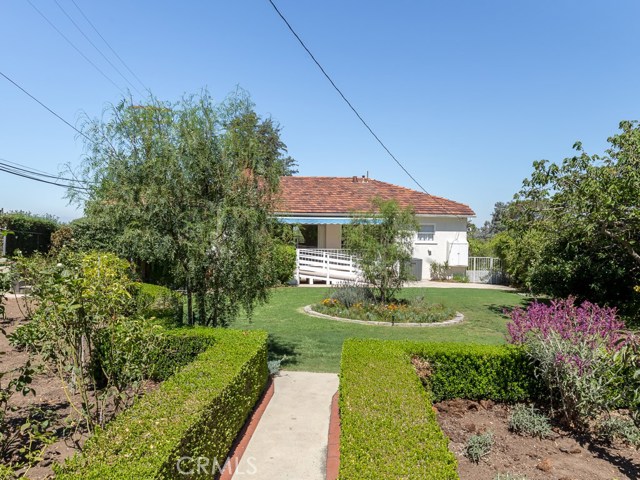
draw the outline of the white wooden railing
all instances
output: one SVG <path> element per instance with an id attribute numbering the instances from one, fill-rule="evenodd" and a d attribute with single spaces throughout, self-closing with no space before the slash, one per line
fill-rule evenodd
<path id="1" fill-rule="evenodd" d="M 303 280 L 312 284 L 316 281 L 323 281 L 329 284 L 337 283 L 352 280 L 356 280 L 360 277 L 360 272 L 353 257 L 348 250 L 340 249 L 297 249 L 296 275 L 296 279 L 299 284 Z"/>

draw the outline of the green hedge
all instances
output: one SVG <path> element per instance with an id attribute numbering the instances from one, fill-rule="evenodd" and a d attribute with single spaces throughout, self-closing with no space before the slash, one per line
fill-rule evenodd
<path id="1" fill-rule="evenodd" d="M 421 479 L 445 480 L 458 478 L 455 457 L 448 449 L 448 440 L 441 431 L 431 406 L 433 402 L 452 398 L 485 399 L 508 402 L 525 401 L 542 393 L 535 381 L 532 368 L 521 351 L 513 346 L 489 346 L 452 343 L 428 343 L 351 339 L 345 342 L 342 354 L 340 392 L 341 437 L 340 444 L 340 476 L 341 480 L 390 479 Z M 428 382 L 429 389 L 424 388 L 411 362 L 413 356 L 425 358 L 433 369 Z"/>
<path id="2" fill-rule="evenodd" d="M 151 378 L 158 381 L 166 380 L 178 370 L 193 361 L 197 356 L 208 348 L 214 345 L 219 335 L 219 330 L 213 329 L 209 327 L 197 327 L 191 328 L 185 327 L 177 329 L 167 330 L 163 338 L 157 351 L 154 355 L 151 361 L 152 365 Z"/>
<path id="3" fill-rule="evenodd" d="M 37 251 L 44 253 L 48 252 L 51 244 L 51 234 L 57 229 L 59 225 L 56 219 L 50 216 L 41 216 L 25 212 L 18 212 L 0 213 L 0 230 L 7 230 L 13 232 L 6 237 L 6 252 L 8 256 L 12 256 L 16 250 L 20 250 L 23 255 L 29 255 Z"/>
<path id="4" fill-rule="evenodd" d="M 540 394 L 540 388 L 534 377 L 531 364 L 520 349 L 512 346 L 498 346 L 452 343 L 419 343 L 407 342 L 401 346 L 407 354 L 422 357 L 430 362 L 433 372 L 429 380 L 434 402 L 455 398 L 462 398 L 474 400 L 487 399 L 503 402 L 517 402 L 536 397 Z"/>
<path id="5" fill-rule="evenodd" d="M 215 459 L 221 464 L 225 461 L 234 440 L 264 388 L 268 377 L 267 364 L 267 335 L 263 332 L 247 332 L 231 330 L 208 330 L 214 344 L 192 362 L 162 383 L 159 389 L 144 396 L 132 407 L 120 415 L 103 430 L 96 432 L 86 443 L 82 456 L 75 456 L 57 469 L 57 479 L 161 479 L 211 478 L 211 474 L 182 475 L 177 469 L 177 461 L 182 457 L 207 457 L 212 463 Z M 187 471 L 190 465 L 184 461 L 182 468 Z"/>
<path id="6" fill-rule="evenodd" d="M 340 447 L 340 480 L 391 479 L 442 480 L 457 479 L 455 456 L 448 449 L 448 441 L 437 424 L 429 393 L 424 388 L 410 362 L 410 356 L 403 350 L 401 342 L 350 339 L 344 343 L 341 362 L 340 401 L 341 428 Z"/>

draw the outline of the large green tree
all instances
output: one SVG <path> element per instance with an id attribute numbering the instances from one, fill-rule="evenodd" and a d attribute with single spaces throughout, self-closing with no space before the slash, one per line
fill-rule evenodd
<path id="1" fill-rule="evenodd" d="M 290 173 L 295 164 L 286 154 L 286 149 L 279 136 L 279 127 L 269 119 L 261 119 L 253 110 L 253 105 L 246 95 L 236 94 L 216 105 L 207 92 L 198 95 L 188 96 L 175 103 L 165 102 L 152 98 L 145 105 L 130 105 L 124 101 L 108 110 L 102 119 L 88 121 L 83 132 L 91 139 L 86 144 L 86 157 L 81 175 L 90 189 L 87 198 L 83 198 L 86 220 L 85 229 L 98 231 L 101 244 L 128 258 L 166 267 L 175 285 L 184 287 L 188 298 L 187 321 L 210 325 L 224 324 L 243 308 L 250 313 L 256 302 L 265 300 L 271 283 L 271 237 L 268 232 L 269 216 L 281 176 Z"/>
<path id="2" fill-rule="evenodd" d="M 385 303 L 393 299 L 395 295 L 405 282 L 412 278 L 410 262 L 412 257 L 414 236 L 418 228 L 418 223 L 412 208 L 401 208 L 396 201 L 385 201 L 376 197 L 373 202 L 373 211 L 355 216 L 345 232 L 346 245 L 356 256 L 358 265 L 362 272 L 362 280 L 370 285 L 376 299 L 380 302 Z"/>
<path id="3" fill-rule="evenodd" d="M 602 155 L 588 155 L 579 142 L 574 145 L 577 154 L 558 164 L 542 161 L 535 162 L 532 176 L 523 182 L 523 188 L 517 195 L 506 216 L 514 250 L 520 253 L 520 279 L 535 289 L 556 295 L 576 294 L 594 300 L 619 306 L 628 312 L 638 300 L 633 288 L 640 282 L 640 128 L 637 122 L 620 122 L 620 133 L 609 138 L 610 148 Z"/>

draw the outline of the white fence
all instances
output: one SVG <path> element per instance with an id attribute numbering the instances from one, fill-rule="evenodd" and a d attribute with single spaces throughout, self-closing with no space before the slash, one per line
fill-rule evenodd
<path id="1" fill-rule="evenodd" d="M 490 257 L 469 257 L 468 266 L 466 272 L 467 277 L 471 283 L 501 284 L 506 282 L 506 275 L 504 271 L 501 259 Z"/>
<path id="2" fill-rule="evenodd" d="M 312 284 L 316 281 L 323 281 L 329 284 L 338 283 L 351 280 L 357 280 L 360 272 L 355 263 L 354 258 L 348 250 L 338 249 L 297 249 L 297 258 L 296 279 L 298 283 L 304 280 Z"/>

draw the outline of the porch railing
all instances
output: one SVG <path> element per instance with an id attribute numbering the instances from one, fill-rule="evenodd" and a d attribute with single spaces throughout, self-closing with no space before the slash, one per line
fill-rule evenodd
<path id="1" fill-rule="evenodd" d="M 320 281 L 324 281 L 329 284 L 358 279 L 360 273 L 353 256 L 348 250 L 340 249 L 297 249 L 296 276 L 298 283 L 302 280 L 308 280 L 310 284 L 314 284 L 314 280 Z"/>

